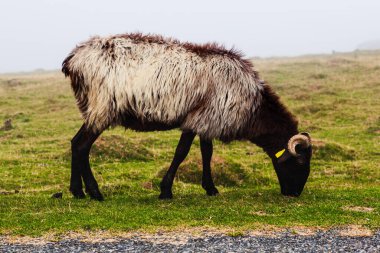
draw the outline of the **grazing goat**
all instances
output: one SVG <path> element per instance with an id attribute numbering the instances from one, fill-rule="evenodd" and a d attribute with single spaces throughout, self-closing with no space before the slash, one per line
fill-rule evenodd
<path id="1" fill-rule="evenodd" d="M 309 174 L 311 154 L 311 140 L 307 133 L 298 133 L 297 122 L 291 113 L 284 107 L 279 98 L 265 82 L 261 81 L 251 62 L 242 58 L 238 52 L 226 49 L 216 44 L 197 45 L 190 43 L 185 43 L 155 35 L 145 35 L 137 33 L 104 37 L 94 37 L 76 47 L 63 62 L 62 72 L 71 78 L 71 83 L 84 123 L 72 140 L 72 157 L 70 190 L 75 197 L 81 198 L 85 197 L 82 187 L 82 178 L 86 191 L 93 199 L 104 200 L 89 164 L 90 148 L 100 134 L 109 127 L 119 125 L 139 131 L 167 130 L 179 128 L 183 131 L 172 162 L 161 183 L 161 199 L 172 198 L 172 185 L 176 171 L 187 155 L 195 135 L 200 135 L 201 150 L 203 166 L 202 185 L 208 195 L 216 195 L 219 191 L 215 188 L 211 175 L 210 163 L 213 150 L 212 139 L 218 139 L 225 142 L 236 140 L 248 140 L 263 148 L 272 160 L 281 188 L 282 195 L 300 196 Z"/>

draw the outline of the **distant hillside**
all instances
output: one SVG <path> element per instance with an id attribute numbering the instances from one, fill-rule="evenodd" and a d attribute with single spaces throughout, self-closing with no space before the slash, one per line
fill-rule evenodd
<path id="1" fill-rule="evenodd" d="M 357 49 L 360 50 L 380 50 L 380 39 L 378 40 L 374 40 L 365 42 L 358 45 Z"/>

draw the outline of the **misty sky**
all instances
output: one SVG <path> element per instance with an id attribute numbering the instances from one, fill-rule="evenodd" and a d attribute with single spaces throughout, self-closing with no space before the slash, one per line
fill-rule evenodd
<path id="1" fill-rule="evenodd" d="M 234 1 L 218 0 L 148 0 L 130 1 L 112 0 L 106 1 L 88 0 L 0 0 L 0 73 L 18 71 L 28 71 L 40 68 L 49 69 L 59 69 L 63 59 L 75 45 L 91 36 L 140 31 L 146 33 L 156 33 L 177 38 L 184 41 L 202 42 L 215 41 L 229 47 L 233 46 L 242 51 L 248 57 L 289 56 L 316 53 L 329 53 L 333 51 L 353 51 L 363 42 L 380 39 L 380 0 L 320 0 L 316 1 L 296 0 Z"/>

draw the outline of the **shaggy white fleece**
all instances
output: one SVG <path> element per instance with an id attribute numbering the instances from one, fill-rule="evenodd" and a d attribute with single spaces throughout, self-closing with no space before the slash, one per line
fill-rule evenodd
<path id="1" fill-rule="evenodd" d="M 219 138 L 224 139 L 232 139 L 241 135 L 251 126 L 261 102 L 261 92 L 264 84 L 260 82 L 259 77 L 247 60 L 242 59 L 238 54 L 215 45 L 210 50 L 205 49 L 206 45 L 198 45 L 186 43 L 181 43 L 175 40 L 159 38 L 155 41 L 152 37 L 137 36 L 127 34 L 102 38 L 95 37 L 77 46 L 66 59 L 63 64 L 63 71 L 71 77 L 73 89 L 77 91 L 75 95 L 82 112 L 83 117 L 87 126 L 95 131 L 101 131 L 110 126 L 120 124 L 122 115 L 132 115 L 142 122 L 157 122 L 170 125 L 177 124 L 184 130 L 190 130 L 207 139 Z"/>

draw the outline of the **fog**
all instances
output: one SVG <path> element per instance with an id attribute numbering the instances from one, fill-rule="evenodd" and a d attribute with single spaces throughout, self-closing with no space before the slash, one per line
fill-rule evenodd
<path id="1" fill-rule="evenodd" d="M 380 1 L 327 0 L 311 1 L 293 0 L 283 1 L 279 0 L 259 1 L 194 0 L 190 1 L 160 0 L 127 1 L 115 0 L 108 1 L 88 0 L 77 1 L 73 0 L 0 0 L 0 73 L 41 69 L 59 69 L 63 59 L 76 44 L 94 35 L 106 35 L 129 32 L 156 33 L 177 38 L 183 41 L 202 42 L 216 41 L 228 47 L 235 47 L 249 57 L 290 56 L 308 54 L 330 53 L 334 51 L 353 51 L 360 44 L 380 38 Z"/>

